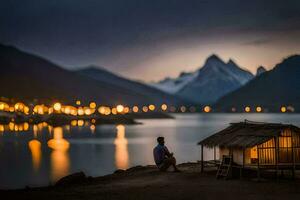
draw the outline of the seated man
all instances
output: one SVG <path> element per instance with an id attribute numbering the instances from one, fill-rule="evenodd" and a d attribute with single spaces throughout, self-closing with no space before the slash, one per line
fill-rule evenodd
<path id="1" fill-rule="evenodd" d="M 174 169 L 174 172 L 179 172 L 178 168 L 176 166 L 176 160 L 173 156 L 173 153 L 170 153 L 166 146 L 164 145 L 165 141 L 164 142 L 164 137 L 158 137 L 157 140 L 158 144 L 153 150 L 154 159 L 157 166 L 160 170 L 161 171 L 165 171 L 172 165 Z"/>

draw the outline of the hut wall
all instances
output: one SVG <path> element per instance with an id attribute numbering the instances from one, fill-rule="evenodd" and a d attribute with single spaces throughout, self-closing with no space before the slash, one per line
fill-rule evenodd
<path id="1" fill-rule="evenodd" d="M 228 148 L 220 147 L 219 150 L 219 159 L 221 160 L 223 156 L 224 155 L 228 156 L 230 151 L 229 150 Z"/>
<path id="2" fill-rule="evenodd" d="M 233 149 L 233 162 L 234 162 L 240 165 L 243 165 L 243 150 L 241 149 Z"/>
<path id="3" fill-rule="evenodd" d="M 243 150 L 241 149 L 236 148 L 232 150 L 233 162 L 238 163 L 236 164 L 242 165 L 243 163 Z M 226 156 L 230 155 L 230 151 L 229 148 L 219 148 L 219 155 L 220 157 L 218 158 L 222 159 L 223 155 L 227 155 Z"/>

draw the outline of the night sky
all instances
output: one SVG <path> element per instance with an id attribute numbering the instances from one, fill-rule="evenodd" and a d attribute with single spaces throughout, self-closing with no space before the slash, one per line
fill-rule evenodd
<path id="1" fill-rule="evenodd" d="M 0 11 L 0 42 L 6 44 L 13 45 L 22 49 L 42 56 L 69 69 L 73 69 L 92 64 L 101 66 L 127 77 L 148 81 L 161 79 L 167 76 L 175 77 L 180 71 L 193 71 L 203 64 L 207 56 L 216 53 L 226 61 L 231 57 L 241 66 L 254 72 L 260 64 L 270 69 L 283 58 L 293 54 L 300 53 L 300 0 L 274 0 L 270 1 L 258 0 L 245 1 L 221 0 L 93 0 L 11 0 L 1 2 Z"/>

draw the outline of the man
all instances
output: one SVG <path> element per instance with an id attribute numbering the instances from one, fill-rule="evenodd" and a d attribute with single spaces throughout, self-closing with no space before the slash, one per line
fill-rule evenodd
<path id="1" fill-rule="evenodd" d="M 166 146 L 163 144 L 165 144 L 164 137 L 158 137 L 157 140 L 158 144 L 153 150 L 154 159 L 157 166 L 160 170 L 161 171 L 165 171 L 171 166 L 173 166 L 174 170 L 174 172 L 179 172 L 178 168 L 176 166 L 176 160 L 173 155 L 173 153 L 170 153 Z"/>

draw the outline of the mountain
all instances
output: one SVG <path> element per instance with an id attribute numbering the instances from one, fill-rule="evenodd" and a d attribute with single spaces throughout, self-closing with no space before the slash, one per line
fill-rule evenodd
<path id="1" fill-rule="evenodd" d="M 271 112 L 278 112 L 281 106 L 293 106 L 289 108 L 299 111 L 300 109 L 300 55 L 295 55 L 284 59 L 281 63 L 276 65 L 272 70 L 264 72 L 264 73 L 256 77 L 244 86 L 231 93 L 228 94 L 220 99 L 214 106 L 217 111 L 230 111 L 232 107 L 236 107 L 237 111 L 242 111 L 245 106 L 249 106 L 253 107 L 257 106 L 261 106 Z"/>
<path id="2" fill-rule="evenodd" d="M 149 84 L 152 86 L 166 92 L 171 94 L 175 94 L 180 90 L 186 85 L 190 82 L 194 80 L 194 79 L 198 74 L 197 72 L 191 73 L 182 72 L 177 78 L 167 78 L 157 83 L 155 83 Z"/>
<path id="3" fill-rule="evenodd" d="M 172 79 L 165 79 L 165 80 L 152 85 L 166 92 L 174 94 L 197 103 L 204 104 L 211 104 L 224 95 L 240 87 L 245 84 L 254 77 L 251 73 L 247 71 L 242 69 L 232 60 L 226 63 L 220 59 L 217 55 L 211 55 L 206 61 L 203 67 L 196 71 L 192 73 L 182 73 L 178 78 Z"/>
<path id="4" fill-rule="evenodd" d="M 155 104 L 164 102 L 177 104 L 178 102 L 177 98 L 167 94 L 165 96 L 160 90 L 158 92 L 160 96 L 153 95 L 153 97 L 145 94 L 140 91 L 136 91 L 112 84 L 110 84 L 104 80 L 96 80 L 72 71 L 66 70 L 55 64 L 43 58 L 25 52 L 11 46 L 1 45 L 0 43 L 0 65 L 1 69 L 0 78 L 1 89 L 0 96 L 32 101 L 33 100 L 50 101 L 59 100 L 65 102 L 74 103 L 77 98 L 86 103 L 93 100 L 94 101 L 101 102 L 101 104 L 113 105 L 121 103 L 130 105 L 135 104 L 141 105 L 146 104 L 153 103 Z"/>
<path id="5" fill-rule="evenodd" d="M 155 88 L 152 87 L 137 81 L 130 80 L 123 77 L 119 76 L 100 67 L 94 66 L 87 66 L 89 67 L 84 67 L 79 70 L 75 71 L 79 74 L 98 81 L 101 81 L 112 86 L 122 88 L 127 91 L 130 91 L 147 96 L 149 100 L 153 102 L 157 101 L 157 99 L 161 99 L 165 101 L 165 103 L 172 103 L 172 102 L 179 105 L 180 101 L 182 103 L 189 103 L 186 101 L 182 100 L 179 98 Z M 163 103 L 162 101 L 159 103 Z"/>
<path id="6" fill-rule="evenodd" d="M 263 66 L 259 66 L 257 69 L 256 74 L 256 76 L 258 76 L 267 71 Z"/>

